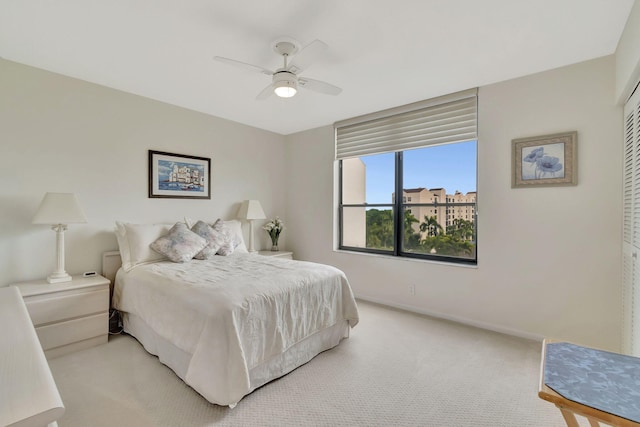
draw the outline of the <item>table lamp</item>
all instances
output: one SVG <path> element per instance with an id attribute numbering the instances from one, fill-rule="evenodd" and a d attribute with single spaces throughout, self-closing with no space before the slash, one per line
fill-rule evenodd
<path id="1" fill-rule="evenodd" d="M 249 252 L 257 252 L 254 248 L 254 240 L 253 221 L 257 219 L 266 219 L 266 216 L 263 210 L 259 201 L 255 200 L 246 200 L 242 202 L 242 203 L 238 211 L 237 218 L 244 219 L 249 221 L 250 225 L 249 248 L 248 247 Z"/>
<path id="2" fill-rule="evenodd" d="M 64 233 L 67 228 L 67 224 L 78 223 L 87 223 L 86 218 L 79 204 L 75 194 L 71 193 L 46 193 L 32 221 L 33 224 L 48 224 L 52 225 L 52 230 L 56 232 L 57 262 L 57 269 L 47 277 L 47 282 L 52 283 L 67 282 L 72 280 L 71 276 L 65 272 L 64 243 Z"/>

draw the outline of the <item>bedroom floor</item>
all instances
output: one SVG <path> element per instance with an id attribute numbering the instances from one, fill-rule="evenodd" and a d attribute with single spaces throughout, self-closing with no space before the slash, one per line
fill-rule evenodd
<path id="1" fill-rule="evenodd" d="M 49 362 L 66 409 L 59 427 L 116 426 L 384 426 L 565 427 L 559 411 L 552 405 L 536 397 L 541 344 L 534 342 L 358 301 L 361 321 L 351 332 L 351 337 L 335 348 L 321 354 L 304 366 L 248 395 L 233 409 L 210 404 L 178 378 L 172 371 L 146 352 L 136 340 L 127 335 L 111 336 L 108 344 L 64 356 Z"/>

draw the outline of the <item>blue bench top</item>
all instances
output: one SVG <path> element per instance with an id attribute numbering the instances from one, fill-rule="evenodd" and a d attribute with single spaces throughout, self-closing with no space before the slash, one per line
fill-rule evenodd
<path id="1" fill-rule="evenodd" d="M 588 348 L 568 343 L 549 343 L 546 348 L 546 360 L 544 370 L 544 384 L 567 399 L 636 422 L 640 422 L 640 358 Z"/>

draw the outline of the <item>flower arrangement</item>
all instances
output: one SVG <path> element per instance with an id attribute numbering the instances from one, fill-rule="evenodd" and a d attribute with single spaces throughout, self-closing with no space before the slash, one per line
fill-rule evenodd
<path id="1" fill-rule="evenodd" d="M 262 228 L 267 231 L 271 239 L 272 243 L 272 250 L 277 251 L 278 249 L 278 241 L 280 233 L 284 230 L 284 224 L 282 220 L 278 217 L 274 219 L 270 219 Z"/>

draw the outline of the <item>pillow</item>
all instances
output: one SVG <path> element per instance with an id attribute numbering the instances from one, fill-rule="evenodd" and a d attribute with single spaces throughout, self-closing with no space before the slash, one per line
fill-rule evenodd
<path id="1" fill-rule="evenodd" d="M 183 220 L 189 229 L 192 229 L 193 225 L 194 227 L 194 222 L 192 218 L 188 217 L 185 216 Z"/>
<path id="2" fill-rule="evenodd" d="M 239 220 L 229 220 L 224 222 L 229 229 L 232 236 L 234 247 L 234 252 L 243 253 L 248 253 L 248 251 L 243 237 L 242 224 Z"/>
<path id="3" fill-rule="evenodd" d="M 214 229 L 209 225 L 203 221 L 199 221 L 191 227 L 191 231 L 202 237 L 207 241 L 207 245 L 199 252 L 195 256 L 196 259 L 211 259 L 218 251 L 225 242 L 226 244 L 227 236 Z"/>
<path id="4" fill-rule="evenodd" d="M 210 225 L 213 227 L 217 221 L 222 221 L 229 231 L 232 239 L 233 252 L 244 253 L 249 253 L 245 243 L 243 235 L 242 225 L 241 221 L 237 220 L 228 220 L 224 221 L 219 218 Z M 193 232 L 194 221 L 192 218 L 184 216 L 184 221 Z M 205 238 L 207 237 L 199 233 L 198 234 Z"/>
<path id="5" fill-rule="evenodd" d="M 224 221 L 219 219 L 210 227 L 218 233 L 222 235 L 220 242 L 220 246 L 217 252 L 218 255 L 226 256 L 232 254 L 234 251 L 233 237 L 230 229 L 226 225 Z"/>
<path id="6" fill-rule="evenodd" d="M 243 236 L 242 223 L 238 220 L 225 220 L 224 223 L 229 229 L 233 239 L 234 252 L 244 253 L 248 253 L 248 252 Z M 184 216 L 184 221 L 187 225 L 193 232 L 194 220 L 189 217 Z M 211 226 L 212 226 L 216 223 L 214 222 Z M 201 235 L 202 237 L 206 237 Z"/>
<path id="7" fill-rule="evenodd" d="M 116 227 L 115 232 L 116 236 L 123 267 L 126 270 L 125 264 L 130 266 L 130 255 L 129 244 L 127 240 L 125 227 L 123 223 L 116 221 Z"/>
<path id="8" fill-rule="evenodd" d="M 207 241 L 189 229 L 186 224 L 182 222 L 177 222 L 170 230 L 168 234 L 157 239 L 151 243 L 150 247 L 159 253 L 164 255 L 174 262 L 181 263 L 188 262 L 207 245 Z"/>
<path id="9" fill-rule="evenodd" d="M 136 224 L 116 222 L 116 235 L 119 245 L 123 269 L 128 272 L 138 265 L 146 264 L 161 261 L 167 258 L 163 255 L 151 249 L 149 245 L 157 239 L 167 233 L 171 226 L 167 224 Z"/>

